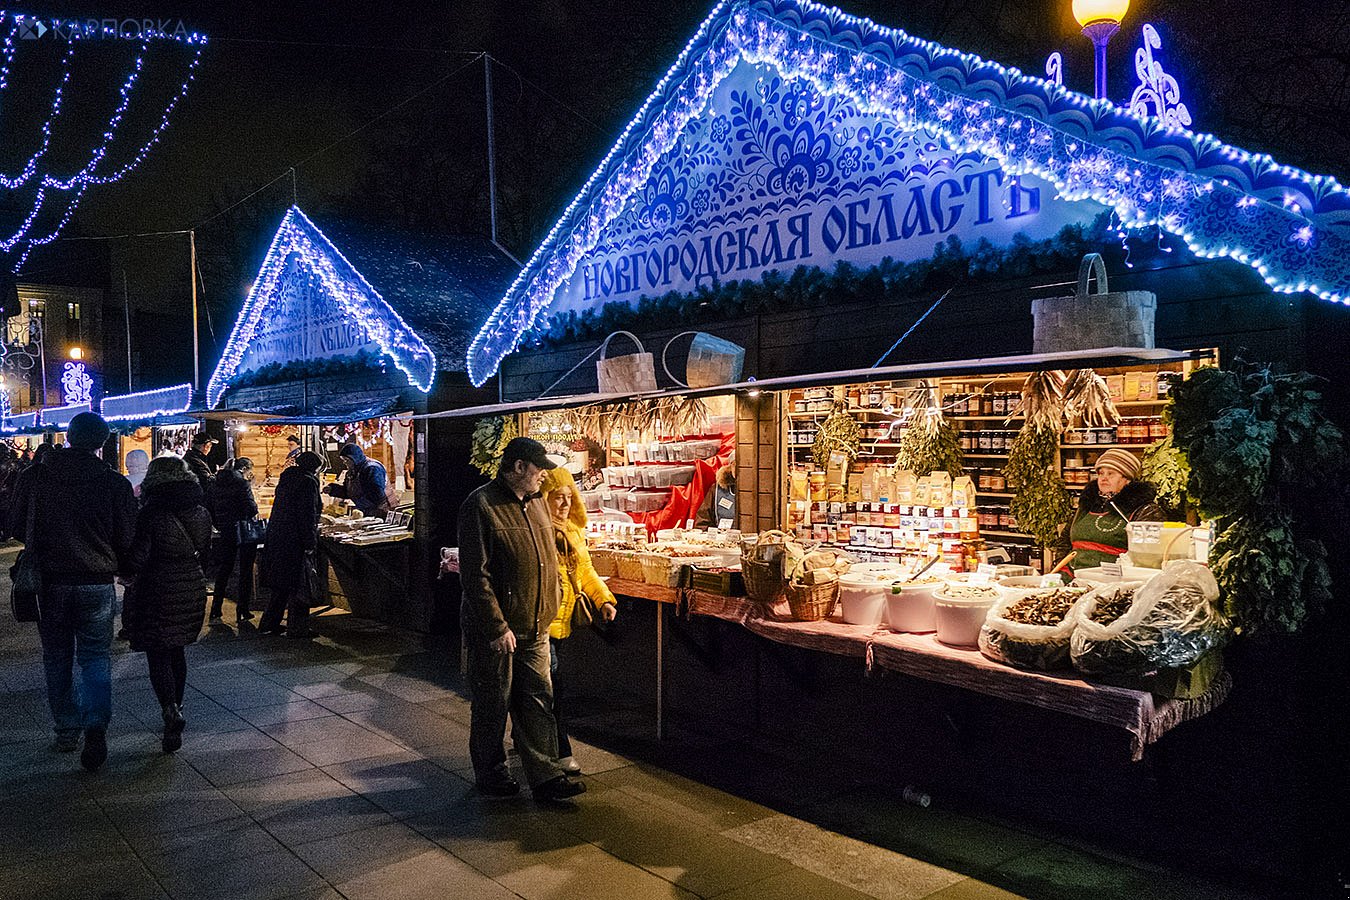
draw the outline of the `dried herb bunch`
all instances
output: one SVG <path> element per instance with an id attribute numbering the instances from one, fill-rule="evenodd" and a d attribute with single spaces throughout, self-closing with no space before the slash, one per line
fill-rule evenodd
<path id="1" fill-rule="evenodd" d="M 1094 369 L 1079 369 L 1070 373 L 1065 381 L 1062 392 L 1065 415 L 1070 418 L 1079 417 L 1085 426 L 1108 426 L 1118 422 L 1121 418 L 1112 400 L 1106 382 Z"/>
<path id="2" fill-rule="evenodd" d="M 1231 371 L 1205 367 L 1172 389 L 1174 440 L 1191 467 L 1186 490 L 1204 515 L 1215 521 L 1215 538 L 1210 557 L 1227 616 L 1247 633 L 1294 633 L 1328 606 L 1334 594 L 1328 547 L 1330 541 L 1343 541 L 1350 519 L 1348 513 L 1346 444 L 1343 432 L 1323 414 L 1319 379 L 1307 373 L 1281 374 L 1266 367 L 1237 363 Z"/>
<path id="3" fill-rule="evenodd" d="M 1065 420 L 1063 390 L 1067 375 L 1061 371 L 1037 371 L 1029 374 L 1022 387 L 1021 402 L 1009 415 L 1009 421 L 1016 415 L 1024 416 L 1026 426 L 1057 431 L 1062 430 Z"/>
<path id="4" fill-rule="evenodd" d="M 476 422 L 471 444 L 470 462 L 476 469 L 489 478 L 496 476 L 499 463 L 507 443 L 519 434 L 514 418 L 506 416 L 491 416 L 480 419 Z"/>
<path id="5" fill-rule="evenodd" d="M 836 401 L 831 410 L 818 429 L 812 448 L 812 459 L 818 469 L 824 469 L 832 453 L 843 453 L 851 461 L 857 458 L 861 444 L 861 430 L 858 424 L 849 413 L 845 401 Z"/>
<path id="6" fill-rule="evenodd" d="M 1042 544 L 1049 545 L 1057 539 L 1061 527 L 1067 520 L 1071 507 L 1071 501 L 1055 462 L 1059 436 L 1059 430 L 1027 424 L 1020 430 L 1011 447 L 1005 473 L 1009 489 L 1016 493 L 1009 507 L 1021 530 L 1036 537 Z"/>
<path id="7" fill-rule="evenodd" d="M 959 438 L 956 430 L 943 414 L 933 389 L 926 385 L 917 390 L 914 396 L 918 400 L 911 407 L 909 424 L 900 440 L 896 460 L 896 468 L 924 476 L 934 471 L 944 471 L 957 478 L 963 470 L 963 455 L 959 445 Z"/>
<path id="8" fill-rule="evenodd" d="M 1155 486 L 1158 501 L 1169 513 L 1180 514 L 1187 505 L 1187 484 L 1190 473 L 1190 468 L 1185 456 L 1175 445 L 1171 434 L 1149 446 L 1142 456 L 1141 479 Z"/>

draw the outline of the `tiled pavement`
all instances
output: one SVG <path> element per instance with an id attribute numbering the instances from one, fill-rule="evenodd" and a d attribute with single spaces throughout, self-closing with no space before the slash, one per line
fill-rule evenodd
<path id="1" fill-rule="evenodd" d="M 617 898 L 920 898 L 968 900 L 1016 897 L 1197 898 L 1240 896 L 1175 874 L 1083 852 L 1002 824 L 907 805 L 865 786 L 834 790 L 813 783 L 770 745 L 753 747 L 758 765 L 796 799 L 776 809 L 581 742 L 576 749 L 590 790 L 572 810 L 544 809 L 526 799 L 488 802 L 474 795 L 467 755 L 468 705 L 448 653 L 430 640 L 345 616 L 324 616 L 319 641 L 301 644 L 217 625 L 189 653 L 188 728 L 183 749 L 172 757 L 158 752 L 158 714 L 140 656 L 119 645 L 114 658 L 115 706 L 108 766 L 97 776 L 81 771 L 76 755 L 52 754 L 35 628 L 4 621 L 0 637 L 0 899 L 263 898 Z M 731 753 L 715 739 L 680 733 L 667 740 L 664 753 Z"/>

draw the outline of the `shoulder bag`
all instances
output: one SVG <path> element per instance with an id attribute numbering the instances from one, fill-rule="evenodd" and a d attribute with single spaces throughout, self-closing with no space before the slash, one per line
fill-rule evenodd
<path id="1" fill-rule="evenodd" d="M 241 545 L 248 544 L 260 544 L 265 540 L 267 525 L 266 520 L 256 517 L 251 519 L 236 521 L 235 528 L 236 543 Z"/>
<path id="2" fill-rule="evenodd" d="M 35 540 L 34 530 L 37 495 L 41 483 L 39 474 L 34 480 L 28 500 L 24 548 L 19 552 L 9 574 L 12 582 L 11 604 L 14 617 L 18 622 L 36 622 L 40 620 L 40 596 L 42 588 L 42 576 L 34 546 Z"/>

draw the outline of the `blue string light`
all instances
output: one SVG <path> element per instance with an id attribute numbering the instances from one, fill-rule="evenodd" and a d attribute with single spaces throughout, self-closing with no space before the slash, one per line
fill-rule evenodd
<path id="1" fill-rule="evenodd" d="M 64 178 L 46 172 L 38 179 L 31 210 L 13 234 L 0 240 L 0 252 L 18 251 L 12 269 L 20 268 L 34 248 L 54 242 L 76 212 L 89 186 L 113 184 L 137 169 L 161 139 L 175 110 L 189 89 L 201 59 L 207 37 L 198 33 L 171 34 L 156 28 L 147 28 L 138 21 L 134 35 L 121 33 L 117 27 L 74 20 L 41 19 L 0 11 L 0 23 L 10 20 L 0 63 L 0 92 L 6 88 L 16 52 L 16 36 L 22 28 L 40 25 L 66 40 L 61 77 L 42 128 L 39 146 L 15 175 L 0 174 L 0 188 L 20 190 L 35 180 L 51 145 L 53 126 L 61 115 L 72 70 L 72 59 L 81 40 L 140 38 L 140 48 L 131 72 L 119 90 L 119 101 L 103 133 L 101 142 L 91 150 L 88 161 L 74 174 Z M 167 41 L 196 47 L 185 78 L 165 108 L 155 129 L 122 166 L 104 173 L 99 170 L 123 122 L 152 44 Z M 42 213 L 57 195 L 63 195 L 66 205 L 55 227 L 37 237 L 30 233 Z"/>
<path id="2" fill-rule="evenodd" d="M 438 368 L 434 353 L 300 209 L 292 205 L 282 220 L 207 388 L 207 407 L 214 408 L 220 401 L 250 347 L 269 321 L 266 314 L 281 294 L 288 259 L 298 255 L 299 271 L 317 279 L 326 296 L 331 299 L 348 319 L 359 324 L 416 389 L 428 393 Z"/>
<path id="3" fill-rule="evenodd" d="M 106 421 L 122 421 L 145 420 L 184 413 L 190 408 L 193 394 L 191 383 L 102 398 L 99 411 Z"/>
<path id="4" fill-rule="evenodd" d="M 716 88 L 741 62 L 772 65 L 785 78 L 806 80 L 821 94 L 849 99 L 863 112 L 888 117 L 904 127 L 930 130 L 954 152 L 975 152 L 995 160 L 1012 177 L 1030 173 L 1047 181 L 1068 201 L 1093 200 L 1116 211 L 1123 231 L 1157 226 L 1180 238 L 1200 257 L 1229 257 L 1256 269 L 1276 292 L 1308 291 L 1341 303 L 1350 298 L 1350 240 L 1337 230 L 1319 229 L 1310 215 L 1345 216 L 1350 195 L 1333 177 L 1310 174 L 1222 143 L 1216 138 L 1084 96 L 1054 83 L 804 0 L 725 0 L 713 10 L 552 229 L 473 340 L 466 356 L 472 383 L 483 384 L 566 282 L 695 117 L 703 115 Z"/>

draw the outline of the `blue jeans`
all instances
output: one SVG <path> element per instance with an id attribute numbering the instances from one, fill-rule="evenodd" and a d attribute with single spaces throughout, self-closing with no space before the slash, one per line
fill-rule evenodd
<path id="1" fill-rule="evenodd" d="M 83 729 L 106 729 L 111 717 L 110 645 L 112 640 L 115 597 L 114 584 L 45 585 L 42 592 L 39 631 L 42 643 L 48 698 L 56 733 L 61 736 L 74 735 Z M 77 660 L 80 667 L 80 683 L 73 679 L 73 665 Z"/>

